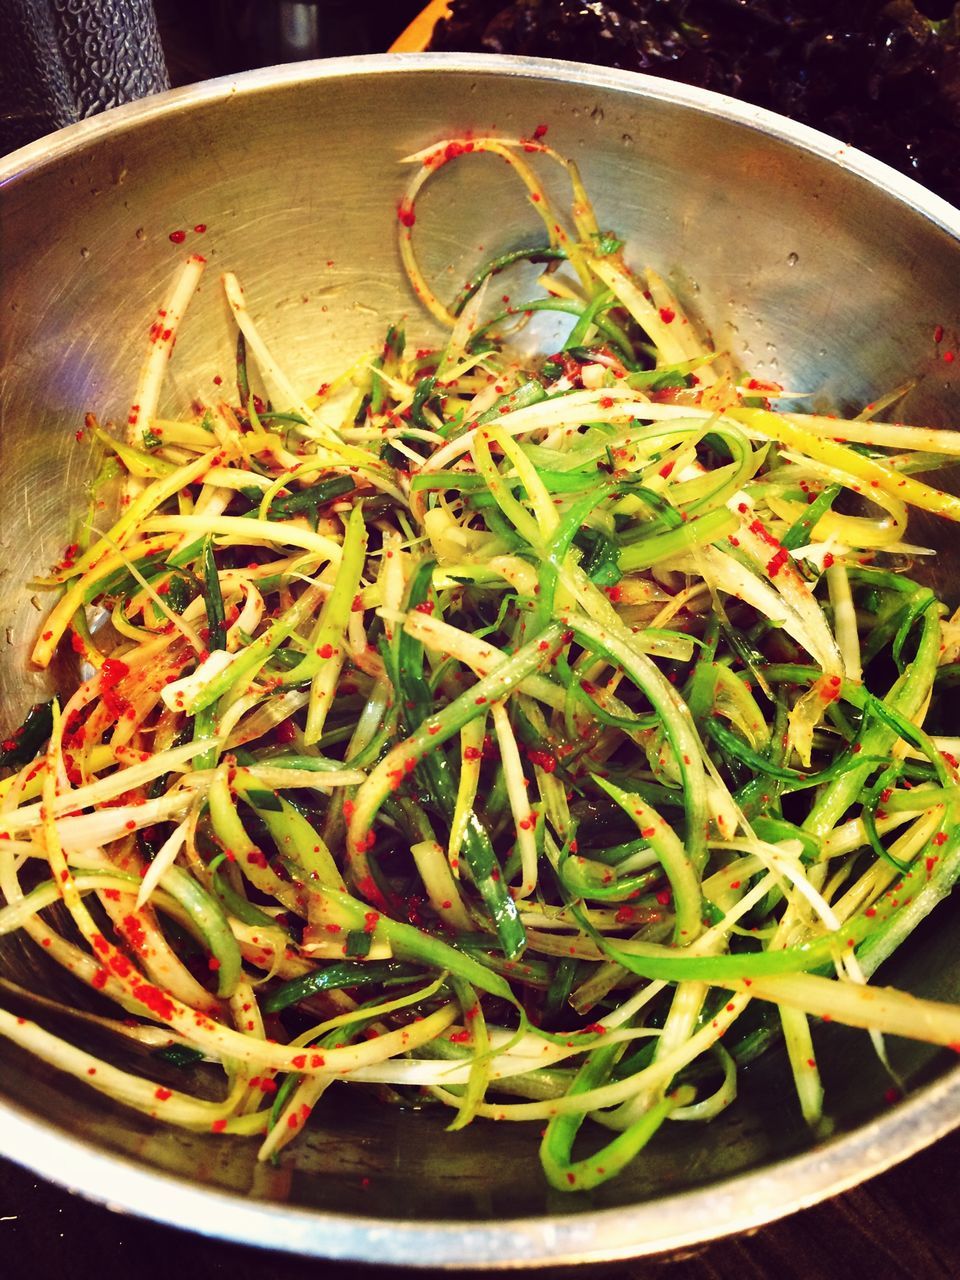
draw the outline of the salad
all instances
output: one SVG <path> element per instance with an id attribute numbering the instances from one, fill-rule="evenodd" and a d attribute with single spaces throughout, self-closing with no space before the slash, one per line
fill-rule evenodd
<path id="1" fill-rule="evenodd" d="M 43 669 L 65 645 L 81 663 L 78 686 L 32 712 L 3 745 L 0 790 L 0 934 L 17 933 L 69 974 L 76 1001 L 58 1000 L 0 981 L 0 1033 L 52 1066 L 148 1116 L 192 1130 L 258 1138 L 261 1159 L 274 1158 L 334 1096 L 373 1087 L 388 1105 L 446 1107 L 452 1129 L 486 1119 L 531 1122 L 549 1184 L 581 1192 L 617 1175 L 669 1121 L 707 1121 L 735 1103 L 742 1069 L 768 1048 L 781 1052 L 785 1099 L 819 1133 L 830 1124 L 816 1059 L 820 1020 L 862 1027 L 885 1063 L 888 1034 L 960 1049 L 960 1009 L 873 984 L 873 973 L 951 889 L 960 869 L 960 743 L 944 725 L 943 694 L 960 680 L 960 619 L 906 569 L 926 553 L 907 539 L 910 507 L 960 520 L 960 499 L 919 478 L 960 454 L 960 436 L 888 421 L 901 389 L 843 421 L 792 407 L 803 399 L 753 377 L 707 343 L 661 276 L 628 266 L 625 245 L 598 223 L 575 166 L 534 137 L 446 139 L 409 158 L 414 174 L 398 206 L 399 251 L 415 295 L 449 336 L 436 349 L 409 349 L 400 324 L 314 395 L 292 382 L 231 273 L 222 282 L 237 327 L 236 391 L 167 419 L 157 409 L 178 326 L 206 266 L 196 254 L 183 264 L 156 318 L 125 431 L 85 424 L 102 462 L 87 521 L 43 585 L 55 593 L 31 657 Z M 508 162 L 545 227 L 544 240 L 482 264 L 453 300 L 442 300 L 418 264 L 417 196 L 438 170 L 483 151 Z M 526 356 L 518 337 L 541 310 L 569 318 L 561 347 Z M 497 278 L 521 262 L 542 268 L 535 292 L 508 302 Z M 102 1049 L 105 1038 L 139 1045 L 142 1070 L 120 1069 Z M 573 194 L 563 217 L 540 174 L 558 164 Z M 102 493 L 121 482 L 119 516 L 105 528 Z"/>

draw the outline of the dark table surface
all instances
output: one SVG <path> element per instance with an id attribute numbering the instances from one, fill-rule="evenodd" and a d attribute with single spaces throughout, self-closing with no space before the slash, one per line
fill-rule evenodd
<path id="1" fill-rule="evenodd" d="M 956 1175 L 960 1164 L 960 1132 L 848 1193 L 746 1235 L 717 1241 L 677 1258 L 656 1258 L 575 1272 L 602 1280 L 655 1280 L 671 1268 L 690 1280 L 749 1280 L 776 1276 L 776 1280 L 898 1280 L 954 1280 L 960 1272 L 960 1215 L 957 1211 Z M 203 1239 L 106 1210 L 44 1182 L 15 1165 L 0 1160 L 0 1270 L 6 1280 L 106 1280 L 107 1275 L 132 1280 L 187 1280 L 230 1276 L 232 1280 L 366 1280 L 381 1270 L 303 1259 Z M 397 1275 L 422 1276 L 422 1271 Z"/>

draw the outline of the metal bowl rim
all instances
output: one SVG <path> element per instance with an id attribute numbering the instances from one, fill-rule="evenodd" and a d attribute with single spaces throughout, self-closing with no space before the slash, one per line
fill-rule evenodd
<path id="1" fill-rule="evenodd" d="M 960 1065 L 881 1116 L 806 1152 L 712 1184 L 627 1207 L 548 1216 L 463 1222 L 432 1220 L 414 1222 L 332 1213 L 261 1201 L 191 1183 L 75 1137 L 0 1098 L 0 1128 L 4 1134 L 3 1155 L 65 1189 L 110 1208 L 226 1241 L 321 1258 L 399 1266 L 498 1269 L 620 1260 L 694 1245 L 728 1234 L 753 1229 L 843 1191 L 913 1155 L 960 1125 L 960 1069 Z M 960 211 L 909 177 L 818 130 L 716 92 L 637 73 L 560 60 L 481 54 L 420 53 L 363 55 L 264 68 L 172 90 L 116 108 L 42 138 L 0 159 L 0 187 L 28 178 L 31 172 L 158 118 L 235 96 L 339 77 L 441 72 L 484 76 L 497 73 L 661 100 L 737 123 L 817 155 L 887 193 L 960 240 Z"/>
<path id="2" fill-rule="evenodd" d="M 812 152 L 879 187 L 960 239 L 960 210 L 899 171 L 820 130 L 721 93 L 640 73 L 570 61 L 509 55 L 427 52 L 404 54 L 369 54 L 277 65 L 213 79 L 156 94 L 72 124 L 0 158 L 0 186 L 26 175 L 32 170 L 96 143 L 101 137 L 134 129 L 138 124 L 202 104 L 276 88 L 353 75 L 378 76 L 437 71 L 480 75 L 499 73 L 525 79 L 552 80 L 586 89 L 611 90 L 638 97 L 663 100 L 707 115 L 721 117 Z"/>
<path id="3" fill-rule="evenodd" d="M 475 1221 L 407 1220 L 323 1212 L 244 1196 L 191 1183 L 68 1134 L 8 1103 L 0 1102 L 6 1156 L 66 1190 L 106 1207 L 223 1241 L 329 1260 L 436 1269 L 473 1268 L 496 1270 L 617 1261 L 687 1248 L 730 1234 L 749 1231 L 856 1186 L 866 1177 L 878 1175 L 949 1133 L 960 1121 L 960 1066 L 874 1120 L 802 1154 L 706 1186 L 629 1206 L 557 1215 Z"/>

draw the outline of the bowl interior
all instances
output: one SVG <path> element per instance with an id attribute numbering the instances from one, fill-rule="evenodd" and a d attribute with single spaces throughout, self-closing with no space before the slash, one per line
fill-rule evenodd
<path id="1" fill-rule="evenodd" d="M 126 418 L 154 315 L 177 263 L 191 250 L 209 263 L 171 360 L 162 404 L 172 412 L 232 381 L 232 337 L 217 275 L 236 271 L 263 333 L 296 383 L 311 391 L 358 353 L 379 345 L 387 322 L 404 315 L 411 343 L 423 344 L 434 334 L 402 276 L 395 240 L 396 204 L 405 179 L 402 156 L 465 130 L 527 136 L 544 124 L 548 143 L 578 163 L 602 224 L 624 235 L 633 262 L 657 266 L 713 334 L 758 376 L 774 378 L 825 407 L 854 408 L 911 379 L 917 383 L 898 411 L 906 420 L 947 427 L 960 379 L 942 353 L 954 343 L 960 240 L 943 207 L 863 158 L 832 156 L 826 141 L 708 95 L 593 69 L 479 58 L 363 60 L 265 73 L 164 96 L 35 147 L 2 171 L 2 475 L 0 606 L 6 628 L 0 684 L 0 720 L 7 731 L 50 686 L 25 666 L 40 617 L 29 578 L 57 558 L 85 501 L 89 451 L 74 438 L 88 410 L 121 423 Z M 0 1045 L 0 1090 L 13 1107 L 96 1147 L 195 1183 L 262 1200 L 350 1216 L 462 1224 L 650 1206 L 631 1247 L 638 1252 L 658 1244 L 654 1202 L 664 1194 L 697 1193 L 737 1174 L 757 1176 L 814 1143 L 796 1113 L 787 1066 L 778 1053 L 743 1072 L 739 1103 L 707 1128 L 674 1123 L 623 1176 L 589 1196 L 567 1197 L 547 1190 L 539 1170 L 536 1129 L 479 1122 L 460 1134 L 444 1134 L 444 1117 L 352 1102 L 340 1087 L 280 1168 L 256 1166 L 254 1143 L 170 1132 Z M 503 162 L 477 156 L 447 165 L 423 199 L 415 236 L 429 277 L 448 298 L 475 265 L 498 250 L 538 239 L 538 220 Z M 887 1082 L 865 1035 L 830 1026 L 818 1034 L 835 1133 L 823 1153 L 881 1113 Z M 943 907 L 880 976 L 929 996 L 960 999 L 960 936 Z M 953 1055 L 895 1041 L 890 1055 L 908 1086 L 943 1077 Z M 0 946 L 0 972 L 55 990 L 61 980 L 15 941 Z M 915 538 L 944 552 L 932 572 L 945 593 L 957 595 L 952 531 L 923 522 Z M 723 1197 L 714 1201 L 721 1226 L 736 1225 Z M 353 1255 L 378 1257 L 369 1241 Z M 29 1151 L 4 1151 L 30 1164 Z"/>

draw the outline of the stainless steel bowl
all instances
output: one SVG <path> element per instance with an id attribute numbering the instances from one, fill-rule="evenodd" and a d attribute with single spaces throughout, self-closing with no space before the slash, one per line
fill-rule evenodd
<path id="1" fill-rule="evenodd" d="M 670 275 L 722 344 L 730 344 L 752 368 L 828 404 L 857 404 L 917 376 L 902 415 L 935 426 L 952 426 L 960 367 L 941 358 L 957 344 L 960 214 L 916 185 L 824 136 L 753 108 L 681 86 L 587 66 L 470 56 L 419 55 L 343 60 L 268 70 L 170 93 L 72 127 L 0 162 L 2 369 L 2 722 L 8 729 L 47 685 L 24 664 L 40 616 L 23 581 L 55 558 L 82 503 L 87 453 L 73 438 L 86 409 L 123 419 L 132 395 L 152 314 L 185 247 L 204 251 L 213 266 L 182 331 L 166 390 L 171 409 L 230 373 L 229 327 L 216 282 L 217 267 L 236 270 L 266 331 L 307 388 L 323 380 L 349 353 L 382 336 L 385 320 L 406 312 L 415 342 L 430 335 L 400 272 L 393 233 L 403 154 L 463 129 L 525 134 L 546 123 L 550 143 L 579 162 L 603 223 L 624 232 L 636 258 Z M 794 1113 L 786 1067 L 777 1055 L 745 1071 L 740 1102 L 707 1128 L 675 1124 L 620 1179 L 587 1197 L 547 1191 L 539 1173 L 534 1132 L 481 1122 L 458 1134 L 444 1134 L 442 1118 L 332 1101 L 280 1169 L 256 1167 L 253 1143 L 169 1132 L 0 1045 L 0 1149 L 15 1160 L 98 1201 L 214 1236 L 325 1257 L 428 1266 L 504 1266 L 614 1259 L 662 1250 L 756 1225 L 844 1189 L 936 1139 L 960 1121 L 960 1074 L 951 1055 L 906 1042 L 891 1046 L 896 1066 L 913 1091 L 895 1108 L 882 1103 L 886 1083 L 864 1035 L 831 1026 L 821 1037 L 834 1137 L 815 1143 Z M 426 199 L 418 229 L 429 272 L 452 290 L 480 257 L 536 231 L 503 165 L 486 158 L 447 167 Z M 952 909 L 943 906 L 880 977 L 934 997 L 960 999 L 960 935 Z M 0 952 L 2 970 L 44 986 L 56 983 L 37 957 L 7 943 Z M 956 596 L 955 530 L 922 527 L 946 551 L 936 570 L 941 588 Z"/>

